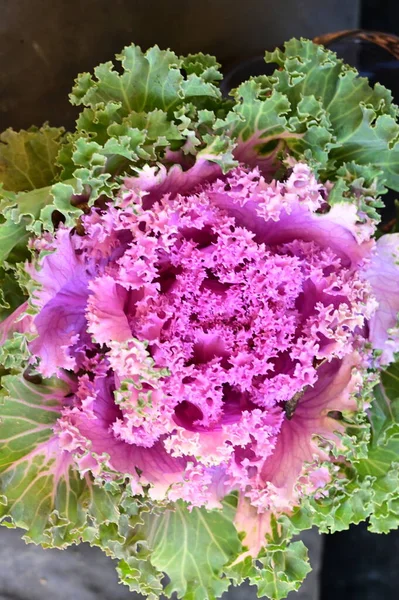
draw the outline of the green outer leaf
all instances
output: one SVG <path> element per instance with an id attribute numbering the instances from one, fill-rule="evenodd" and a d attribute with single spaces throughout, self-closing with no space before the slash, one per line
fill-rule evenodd
<path id="1" fill-rule="evenodd" d="M 341 465 L 341 476 L 334 478 L 325 498 L 307 499 L 292 514 L 281 517 L 280 521 L 287 530 L 287 535 L 292 535 L 316 524 L 322 532 L 332 532 L 346 529 L 351 525 L 369 519 L 370 530 L 379 533 L 385 533 L 399 526 L 399 363 L 395 363 L 387 368 L 381 375 L 381 382 L 374 389 L 374 399 L 369 410 L 372 436 L 368 443 L 366 455 L 354 458 L 352 466 L 347 463 Z"/>
<path id="2" fill-rule="evenodd" d="M 22 130 L 18 132 L 8 129 L 0 135 L 0 180 L 3 184 L 5 189 L 17 192 L 40 188 L 48 185 L 56 180 L 60 170 L 56 165 L 56 160 L 62 141 L 64 129 L 51 127 L 45 125 L 40 129 L 33 127 L 26 131 Z"/>
<path id="3" fill-rule="evenodd" d="M 88 477 L 81 479 L 72 462 L 68 453 L 59 450 L 52 428 L 60 414 L 60 405 L 63 398 L 68 392 L 68 386 L 60 380 L 53 379 L 40 384 L 29 383 L 22 376 L 3 376 L 2 384 L 5 388 L 2 392 L 3 403 L 0 412 L 0 521 L 7 525 L 17 526 L 27 530 L 26 539 L 47 547 L 63 547 L 78 540 L 89 518 L 90 523 L 115 521 L 119 518 L 118 499 L 101 487 L 94 485 Z"/>
<path id="4" fill-rule="evenodd" d="M 161 109 L 167 112 L 172 111 L 184 102 L 189 102 L 196 98 L 209 97 L 215 99 L 220 99 L 220 92 L 209 80 L 209 71 L 203 71 L 199 76 L 194 68 L 184 79 L 181 69 L 184 65 L 183 61 L 170 51 L 162 51 L 155 45 L 144 54 L 139 47 L 133 44 L 128 46 L 116 57 L 122 63 L 123 71 L 121 75 L 115 70 L 112 61 L 100 65 L 94 70 L 95 78 L 86 73 L 79 76 L 70 96 L 71 102 L 78 105 L 83 104 L 92 108 L 104 106 L 108 103 L 119 104 L 121 108 L 120 114 L 124 116 L 132 112 L 148 112 L 155 109 Z M 212 79 L 215 79 L 216 62 L 212 65 Z M 205 78 L 200 77 L 205 72 Z"/>
<path id="5" fill-rule="evenodd" d="M 356 70 L 346 65 L 331 52 L 306 40 L 291 40 L 285 46 L 285 52 L 280 54 L 276 62 L 285 69 L 274 74 L 279 91 L 286 94 L 294 110 L 301 98 L 313 96 L 320 101 L 326 114 L 325 123 L 326 127 L 331 123 L 330 131 L 334 142 L 329 156 L 330 164 L 329 171 L 335 168 L 334 161 L 339 165 L 351 161 L 361 165 L 373 164 L 382 168 L 388 186 L 398 189 L 399 183 L 399 147 L 396 142 L 398 135 L 396 120 L 398 113 L 397 107 L 393 105 L 391 93 L 378 83 L 373 89 L 365 78 L 359 77 Z M 267 62 L 273 61 L 277 54 L 266 53 Z"/>
<path id="6" fill-rule="evenodd" d="M 378 83 L 373 89 L 366 79 L 359 77 L 357 71 L 345 64 L 332 52 L 307 40 L 291 40 L 285 44 L 285 49 L 266 54 L 266 63 L 276 63 L 279 67 L 272 76 L 261 76 L 245 82 L 232 92 L 237 104 L 227 118 L 232 122 L 232 136 L 240 136 L 236 156 L 253 164 L 268 165 L 272 172 L 277 170 L 281 156 L 287 153 L 299 159 L 309 160 L 325 179 L 336 180 L 338 168 L 346 163 L 352 163 L 367 170 L 371 164 L 379 170 L 379 181 L 394 189 L 399 191 L 399 127 L 397 123 L 398 109 L 392 102 L 392 94 Z"/>
<path id="7" fill-rule="evenodd" d="M 78 189 L 81 189 L 79 183 L 75 179 L 61 183 L 61 182 L 54 184 L 51 188 L 50 194 L 41 205 L 40 212 L 40 216 L 37 221 L 32 221 L 31 230 L 38 234 L 41 226 L 50 231 L 53 230 L 52 216 L 54 211 L 57 210 L 65 217 L 65 227 L 75 227 L 78 217 L 82 215 L 82 209 L 73 205 L 72 200 Z"/>
<path id="8" fill-rule="evenodd" d="M 376 116 L 376 111 L 362 106 L 362 122 L 342 141 L 338 138 L 338 147 L 331 152 L 331 156 L 339 164 L 349 161 L 364 165 L 372 164 L 376 167 L 380 167 L 384 175 L 384 184 L 399 192 L 399 126 L 394 118 L 389 115 Z"/>
<path id="9" fill-rule="evenodd" d="M 191 600 L 217 599 L 228 588 L 230 580 L 222 577 L 223 567 L 237 556 L 241 549 L 239 538 L 232 521 L 232 513 L 234 509 L 230 504 L 226 504 L 223 510 L 207 510 L 195 508 L 190 512 L 181 501 L 174 505 L 174 510 L 165 510 L 159 515 L 143 515 L 148 542 L 151 551 L 151 562 L 157 569 L 166 573 L 171 581 L 165 590 L 168 597 L 175 591 L 180 599 Z"/>
<path id="10" fill-rule="evenodd" d="M 14 268 L 17 262 L 26 260 L 29 254 L 27 248 L 29 236 L 28 230 L 39 218 L 41 208 L 52 200 L 49 190 L 49 186 L 58 179 L 61 170 L 57 163 L 57 156 L 64 141 L 64 128 L 52 128 L 45 124 L 41 129 L 33 127 L 26 131 L 22 130 L 18 132 L 8 129 L 0 135 L 0 208 L 1 212 L 0 231 L 0 277 L 5 286 L 1 292 L 0 304 L 4 306 L 11 303 L 4 297 L 15 296 L 15 285 L 11 284 L 10 277 L 3 275 L 7 269 Z M 37 234 L 41 231 L 41 225 L 35 229 Z M 22 295 L 19 290 L 16 295 L 22 299 Z M 3 264 L 6 259 L 8 264 Z"/>
<path id="11" fill-rule="evenodd" d="M 147 600 L 159 600 L 163 592 L 163 587 L 161 582 L 162 574 L 155 569 L 152 565 L 149 558 L 141 560 L 133 556 L 120 560 L 117 567 L 117 571 L 121 582 L 129 587 L 130 591 L 139 593 L 145 595 Z"/>
<path id="12" fill-rule="evenodd" d="M 25 298 L 21 289 L 13 272 L 7 272 L 0 267 L 0 320 L 3 320 L 24 302 Z"/>
<path id="13" fill-rule="evenodd" d="M 132 44 L 124 49 L 116 58 L 121 62 L 121 73 L 116 71 L 112 62 L 101 64 L 95 70 L 93 76 L 86 73 L 79 76 L 71 94 L 71 102 L 84 107 L 77 121 L 77 131 L 68 137 L 68 143 L 60 150 L 59 161 L 63 168 L 63 178 L 75 177 L 84 189 L 91 190 L 89 205 L 102 195 L 113 198 L 123 182 L 123 177 L 134 173 L 133 168 L 140 168 L 145 164 L 171 161 L 179 162 L 179 157 L 167 158 L 166 151 L 180 151 L 183 159 L 185 155 L 194 154 L 210 145 L 204 136 L 213 132 L 210 118 L 205 124 L 203 117 L 205 112 L 211 113 L 214 121 L 218 110 L 224 115 L 227 105 L 214 82 L 220 80 L 219 66 L 214 58 L 200 53 L 180 58 L 171 51 L 162 51 L 156 46 L 143 53 L 139 47 Z"/>
<path id="14" fill-rule="evenodd" d="M 240 121 L 238 121 L 235 130 L 235 134 L 239 133 L 241 140 L 245 142 L 252 137 L 253 133 L 258 131 L 262 131 L 262 143 L 266 143 L 267 139 L 272 138 L 277 134 L 282 134 L 286 126 L 287 122 L 285 115 L 290 111 L 290 104 L 287 97 L 283 94 L 274 89 L 266 101 L 259 99 L 263 87 L 254 79 L 244 82 L 237 91 L 237 99 L 242 100 L 233 111 L 240 116 Z"/>
<path id="15" fill-rule="evenodd" d="M 185 57 L 181 57 L 182 63 L 182 69 L 189 75 L 193 73 L 201 77 L 206 81 L 217 81 L 222 80 L 223 76 L 219 71 L 221 65 L 217 62 L 215 57 L 210 55 L 206 55 L 202 53 L 195 54 L 190 54 Z"/>
<path id="16" fill-rule="evenodd" d="M 26 245 L 29 237 L 26 230 L 27 220 L 23 219 L 18 223 L 11 221 L 7 221 L 4 223 L 0 224 L 0 264 L 5 261 L 15 246 L 23 244 Z"/>
<path id="17" fill-rule="evenodd" d="M 357 472 L 361 478 L 370 480 L 373 493 L 373 502 L 370 520 L 370 530 L 383 534 L 399 527 L 399 362 L 389 366 L 381 375 L 381 382 L 375 389 L 375 400 L 371 408 L 370 415 L 373 435 L 367 458 L 357 463 Z"/>
<path id="18" fill-rule="evenodd" d="M 301 540 L 292 543 L 281 550 L 273 551 L 264 553 L 264 557 L 260 559 L 262 566 L 259 573 L 249 579 L 250 583 L 257 586 L 259 597 L 266 596 L 272 600 L 280 600 L 286 597 L 290 591 L 298 590 L 305 577 L 311 570 L 308 560 L 308 556 L 307 549 Z"/>
<path id="19" fill-rule="evenodd" d="M 398 362 L 391 364 L 386 370 L 382 372 L 381 377 L 381 385 L 384 390 L 386 395 L 391 402 L 395 402 L 399 397 L 399 360 Z M 388 418 L 392 416 L 391 406 L 384 406 L 384 411 Z"/>
<path id="20" fill-rule="evenodd" d="M 372 405 L 370 413 L 370 418 L 372 426 L 372 437 L 371 450 L 375 451 L 387 448 L 392 444 L 399 440 L 399 361 L 388 366 L 381 374 L 380 384 L 375 387 L 375 399 Z M 399 454 L 396 454 L 396 460 L 399 460 Z"/>
<path id="21" fill-rule="evenodd" d="M 81 215 L 82 211 L 78 206 L 74 206 L 71 202 L 74 196 L 82 190 L 81 183 L 75 179 L 71 179 L 38 189 L 21 193 L 14 199 L 3 201 L 3 213 L 6 218 L 5 223 L 0 225 L 0 257 L 2 248 L 2 231 L 8 244 L 4 243 L 5 251 L 9 252 L 14 247 L 20 243 L 17 237 L 7 236 L 8 228 L 12 231 L 21 231 L 24 235 L 23 240 L 27 240 L 30 232 L 40 236 L 43 229 L 53 231 L 52 214 L 57 209 L 65 218 L 65 225 L 71 227 L 75 225 L 77 217 Z"/>
<path id="22" fill-rule="evenodd" d="M 258 597 L 266 597 L 272 600 L 279 600 L 286 597 L 291 591 L 298 590 L 307 574 L 312 570 L 309 564 L 307 549 L 302 541 L 289 542 L 295 532 L 291 523 L 287 526 L 286 521 L 282 527 L 272 516 L 271 523 L 271 530 L 267 537 L 267 543 L 255 560 L 244 553 L 244 559 L 234 563 L 226 568 L 226 574 L 237 586 L 247 579 L 250 585 L 256 586 L 258 591 Z M 309 528 L 313 524 L 303 523 L 301 530 Z"/>
<path id="23" fill-rule="evenodd" d="M 377 210 L 384 207 L 384 201 L 379 197 L 387 191 L 385 187 L 382 183 L 383 178 L 383 174 L 381 170 L 373 165 L 365 166 L 360 166 L 353 163 L 345 163 L 336 171 L 337 179 L 329 194 L 329 203 L 332 205 L 338 202 L 354 202 L 358 205 L 359 215 L 367 214 L 369 217 L 377 222 L 380 220 L 380 215 Z"/>

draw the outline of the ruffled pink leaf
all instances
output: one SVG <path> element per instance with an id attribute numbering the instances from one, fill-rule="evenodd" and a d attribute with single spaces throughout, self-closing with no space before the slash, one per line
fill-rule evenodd
<path id="1" fill-rule="evenodd" d="M 370 322 L 370 338 L 374 348 L 382 351 L 381 362 L 386 365 L 394 360 L 394 353 L 399 351 L 399 332 L 398 328 L 399 304 L 399 233 L 383 235 L 377 242 L 376 250 L 372 257 L 371 263 L 366 273 L 366 278 L 371 285 L 374 295 L 378 302 L 378 307 Z"/>
<path id="2" fill-rule="evenodd" d="M 30 344 L 31 353 L 41 358 L 40 369 L 41 373 L 47 377 L 59 373 L 59 369 L 74 369 L 76 365 L 76 359 L 73 355 L 72 348 L 79 340 L 86 328 L 85 310 L 88 296 L 87 280 L 76 277 L 68 281 L 43 308 L 33 321 L 38 335 Z"/>
<path id="3" fill-rule="evenodd" d="M 131 190 L 145 198 L 144 203 L 146 208 L 151 207 L 154 202 L 159 200 L 164 196 L 169 194 L 172 199 L 176 194 L 185 195 L 191 193 L 200 185 L 208 184 L 213 181 L 222 174 L 221 168 L 213 159 L 213 155 L 199 154 L 193 166 L 184 171 L 180 164 L 175 164 L 168 170 L 161 164 L 157 167 L 151 167 L 147 165 L 139 172 L 138 177 L 125 178 L 125 185 L 128 190 Z M 124 201 L 125 205 L 128 200 L 129 196 L 125 196 Z"/>
<path id="4" fill-rule="evenodd" d="M 106 343 L 110 341 L 122 342 L 128 340 L 131 336 L 131 330 L 124 309 L 125 304 L 128 298 L 128 293 L 125 288 L 115 282 L 115 281 L 110 275 L 105 275 L 90 282 L 89 286 L 90 290 L 90 294 L 87 305 L 87 310 L 86 314 L 88 322 L 88 330 L 93 336 L 98 343 Z"/>
<path id="5" fill-rule="evenodd" d="M 271 533 L 271 511 L 263 512 L 259 512 L 251 503 L 249 499 L 245 497 L 244 493 L 240 493 L 236 512 L 234 522 L 238 532 L 245 533 L 242 542 L 243 546 L 247 548 L 246 552 L 238 557 L 237 562 L 243 560 L 248 555 L 255 558 L 266 543 L 266 535 Z"/>
<path id="6" fill-rule="evenodd" d="M 77 408 L 67 409 L 57 428 L 62 447 L 69 451 L 74 451 L 79 466 L 82 471 L 90 470 L 96 475 L 102 472 L 104 463 L 113 471 L 131 476 L 132 482 L 136 487 L 136 491 L 140 490 L 142 485 L 149 483 L 154 484 L 151 493 L 153 497 L 165 498 L 167 491 L 171 484 L 181 480 L 186 464 L 184 459 L 176 459 L 167 453 L 161 441 L 155 443 L 151 448 L 141 447 L 117 438 L 112 433 L 113 425 L 122 414 L 120 408 L 115 404 L 111 383 L 106 377 L 96 378 L 95 384 L 86 389 L 86 404 L 90 409 L 77 410 Z M 91 393 L 91 402 L 88 406 L 87 399 Z"/>
<path id="7" fill-rule="evenodd" d="M 30 344 L 30 351 L 41 359 L 40 369 L 42 374 L 47 377 L 59 373 L 60 369 L 74 369 L 76 365 L 76 359 L 73 355 L 72 348 L 85 333 L 86 327 L 85 311 L 88 295 L 88 283 L 89 277 L 84 264 L 76 251 L 68 231 L 60 228 L 54 241 L 54 253 L 49 254 L 42 259 L 40 271 L 32 271 L 33 278 L 42 286 L 35 295 L 32 303 L 41 310 L 34 320 L 34 326 L 38 335 Z"/>
<path id="8" fill-rule="evenodd" d="M 308 389 L 300 400 L 291 419 L 284 420 L 274 452 L 265 462 L 262 469 L 262 477 L 266 486 L 270 486 L 271 495 L 275 496 L 273 504 L 285 508 L 294 506 L 300 495 L 300 485 L 306 485 L 308 494 L 316 490 L 320 483 L 325 484 L 327 474 L 319 472 L 320 462 L 330 459 L 327 451 L 321 449 L 319 439 L 332 443 L 339 448 L 341 444 L 339 433 L 344 432 L 344 426 L 334 417 L 337 413 L 357 410 L 357 403 L 354 395 L 362 383 L 362 379 L 357 369 L 360 365 L 359 355 L 353 354 L 345 358 L 342 362 L 335 360 L 330 363 L 326 363 L 319 368 L 319 378 L 313 388 Z M 314 465 L 299 485 L 300 478 L 306 471 L 305 464 Z"/>

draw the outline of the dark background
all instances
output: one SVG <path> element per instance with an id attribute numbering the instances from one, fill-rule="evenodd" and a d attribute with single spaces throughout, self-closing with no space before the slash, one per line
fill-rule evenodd
<path id="1" fill-rule="evenodd" d="M 361 5 L 361 24 L 364 28 L 369 29 L 384 31 L 397 34 L 399 35 L 399 3 L 395 0 L 362 0 Z"/>
<path id="2" fill-rule="evenodd" d="M 133 41 L 145 48 L 156 43 L 164 48 L 170 47 L 179 54 L 201 51 L 217 55 L 227 73 L 240 61 L 262 54 L 292 36 L 312 37 L 326 32 L 362 26 L 366 28 L 399 34 L 399 0 L 272 0 L 163 0 L 0 0 L 0 131 L 10 126 L 16 129 L 48 121 L 53 125 L 73 126 L 76 111 L 68 104 L 67 95 L 78 72 L 90 70 L 99 62 L 108 60 L 125 45 Z M 84 546 L 63 552 L 47 551 L 24 545 L 18 532 L 0 530 L 0 600 L 63 600 L 69 598 L 80 600 L 127 600 L 132 597 L 125 587 L 117 586 L 113 564 L 98 551 Z M 324 537 L 324 552 L 320 586 L 320 600 L 396 600 L 399 596 L 399 534 L 372 535 L 361 525 L 344 532 Z M 394 89 L 399 102 L 399 64 L 382 52 L 349 44 L 338 45 L 337 50 L 374 81 L 378 80 Z M 317 578 L 314 574 L 302 592 L 295 597 L 299 600 L 316 600 L 318 596 Z M 228 595 L 229 600 L 255 598 L 253 591 L 246 588 Z M 317 575 L 319 541 L 309 538 L 314 547 L 313 559 Z"/>

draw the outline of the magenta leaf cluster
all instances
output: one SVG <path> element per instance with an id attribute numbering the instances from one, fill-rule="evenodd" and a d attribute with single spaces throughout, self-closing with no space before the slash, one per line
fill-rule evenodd
<path id="1" fill-rule="evenodd" d="M 31 276 L 40 285 L 32 300 L 38 312 L 32 323 L 38 335 L 30 344 L 31 353 L 41 359 L 36 369 L 46 377 L 68 373 L 72 392 L 55 429 L 61 450 L 72 454 L 79 471 L 108 479 L 113 473 L 128 475 L 134 494 L 148 492 L 154 500 L 184 500 L 191 506 L 217 507 L 225 496 L 236 489 L 258 513 L 274 513 L 294 507 L 303 494 L 322 494 L 334 471 L 333 453 L 343 445 L 344 415 L 360 411 L 360 393 L 368 379 L 367 369 L 373 364 L 373 348 L 389 356 L 396 341 L 386 332 L 395 327 L 399 301 L 390 290 L 387 270 L 397 279 L 399 272 L 385 246 L 397 237 L 382 238 L 377 244 L 369 237 L 373 227 L 368 222 L 358 223 L 355 211 L 347 203 L 328 206 L 328 188 L 320 185 L 306 163 L 295 163 L 284 181 L 266 182 L 259 170 L 239 167 L 209 183 L 207 179 L 190 187 L 190 170 L 180 175 L 185 185 L 174 185 L 165 172 L 160 177 L 155 168 L 127 181 L 114 206 L 92 211 L 81 219 L 85 234 L 60 228 L 56 235 L 39 239 L 34 246 L 44 254 Z"/>

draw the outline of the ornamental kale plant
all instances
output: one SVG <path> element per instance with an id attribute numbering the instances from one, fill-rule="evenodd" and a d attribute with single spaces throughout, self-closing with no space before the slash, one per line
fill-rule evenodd
<path id="1" fill-rule="evenodd" d="M 375 533 L 399 526 L 398 442 L 399 233 L 379 231 L 381 196 L 389 188 L 399 191 L 398 109 L 385 87 L 370 84 L 331 52 L 308 41 L 291 41 L 265 58 L 278 66 L 272 76 L 253 77 L 223 99 L 217 86 L 221 78 L 215 58 L 201 54 L 181 58 L 155 47 L 144 53 L 134 44 L 122 50 L 118 71 L 108 62 L 77 78 L 70 100 L 81 108 L 73 133 L 46 125 L 19 132 L 7 130 L 1 135 L 0 166 L 2 219 L 0 224 L 1 294 L 0 518 L 5 526 L 24 528 L 26 541 L 59 549 L 85 540 L 118 560 L 121 582 L 153 599 L 176 592 L 180 599 L 216 599 L 230 586 L 246 579 L 258 587 L 259 595 L 279 600 L 298 587 L 309 570 L 306 548 L 292 536 L 315 525 L 323 532 L 340 530 L 366 519 Z"/>

